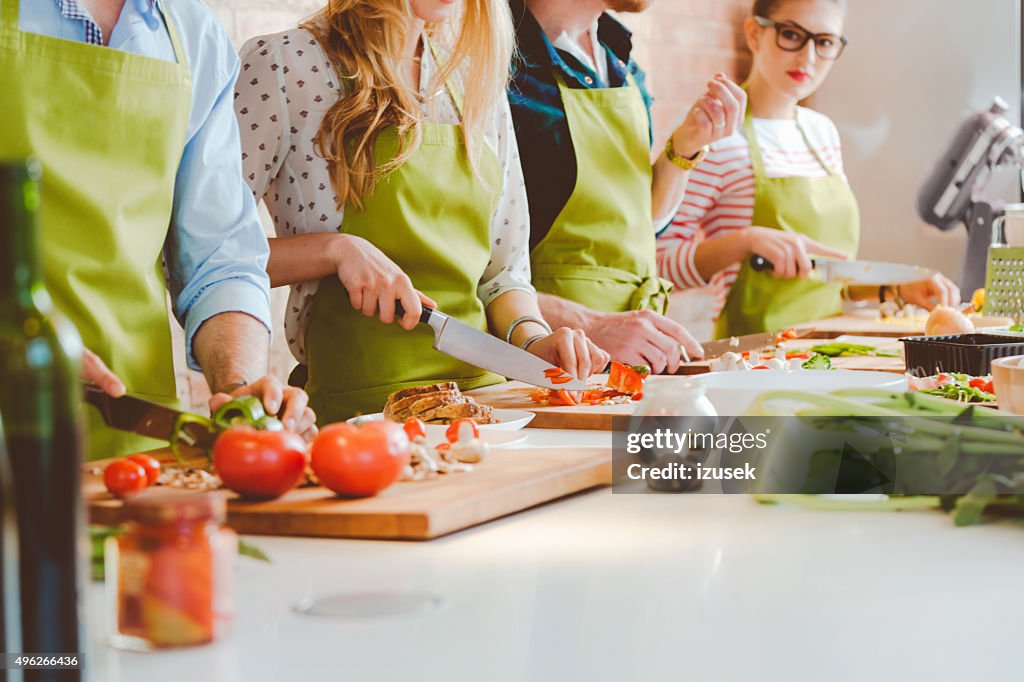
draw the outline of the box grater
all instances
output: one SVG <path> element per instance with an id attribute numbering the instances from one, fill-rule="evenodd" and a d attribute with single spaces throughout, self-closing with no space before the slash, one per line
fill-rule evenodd
<path id="1" fill-rule="evenodd" d="M 984 309 L 985 315 L 1009 317 L 1019 323 L 1024 321 L 1024 248 L 995 246 L 990 248 L 986 282 L 986 291 Z"/>

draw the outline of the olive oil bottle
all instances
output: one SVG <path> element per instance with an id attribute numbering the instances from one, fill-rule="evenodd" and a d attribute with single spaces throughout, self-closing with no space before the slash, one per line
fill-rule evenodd
<path id="1" fill-rule="evenodd" d="M 20 653 L 48 656 L 81 655 L 85 646 L 80 621 L 84 566 L 80 549 L 86 546 L 80 485 L 83 441 L 79 422 L 81 341 L 72 325 L 56 315 L 43 282 L 37 214 L 40 209 L 40 168 L 34 161 L 0 163 L 0 413 L 3 419 L 17 516 L 21 645 Z M 26 680 L 79 679 L 83 670 L 26 670 Z"/>

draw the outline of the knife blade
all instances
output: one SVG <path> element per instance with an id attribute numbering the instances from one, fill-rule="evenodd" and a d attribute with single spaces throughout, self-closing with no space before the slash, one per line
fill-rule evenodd
<path id="1" fill-rule="evenodd" d="M 586 383 L 575 378 L 565 383 L 555 383 L 545 375 L 545 370 L 556 369 L 553 365 L 530 353 L 505 342 L 487 333 L 431 308 L 423 307 L 419 322 L 430 327 L 434 334 L 433 347 L 440 352 L 472 365 L 521 382 L 540 387 L 555 390 L 583 391 L 590 389 Z M 396 304 L 396 316 L 404 315 L 404 310 L 400 304 Z"/>
<path id="2" fill-rule="evenodd" d="M 704 354 L 702 361 L 706 361 L 717 358 L 729 352 L 741 353 L 746 351 L 757 350 L 769 345 L 774 346 L 776 335 L 771 332 L 766 332 L 712 341 L 703 344 Z"/>
<path id="3" fill-rule="evenodd" d="M 175 430 L 175 426 L 182 412 L 129 395 L 118 398 L 111 397 L 94 384 L 84 384 L 84 396 L 86 401 L 98 409 L 105 423 L 112 428 L 160 440 L 169 442 Z M 217 436 L 199 424 L 185 423 L 182 427 L 183 432 L 194 441 L 194 446 L 200 448 L 212 448 Z"/>
<path id="4" fill-rule="evenodd" d="M 769 347 L 773 348 L 777 346 L 776 340 L 781 336 L 782 332 L 769 332 L 746 335 L 713 341 L 703 344 L 705 355 L 701 362 L 718 358 L 729 352 L 742 353 L 746 351 L 760 350 Z M 794 329 L 796 335 L 789 338 L 782 338 L 783 342 L 803 338 L 813 332 L 814 328 Z"/>
<path id="5" fill-rule="evenodd" d="M 935 271 L 918 266 L 862 260 L 844 260 L 820 258 L 811 258 L 813 266 L 826 282 L 835 282 L 847 284 L 874 286 L 908 284 L 926 280 L 935 275 Z M 758 272 L 770 271 L 774 269 L 774 265 L 764 257 L 754 255 L 750 261 L 751 267 Z"/>

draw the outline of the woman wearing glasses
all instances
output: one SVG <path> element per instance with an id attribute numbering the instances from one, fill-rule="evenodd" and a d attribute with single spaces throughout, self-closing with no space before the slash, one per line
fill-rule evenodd
<path id="1" fill-rule="evenodd" d="M 748 109 L 743 130 L 712 145 L 701 167 L 693 172 L 684 201 L 673 224 L 659 238 L 659 272 L 681 288 L 710 286 L 716 295 L 717 338 L 775 330 L 841 313 L 843 297 L 858 298 L 879 297 L 879 289 L 845 288 L 813 279 L 811 257 L 847 258 L 856 255 L 860 230 L 858 205 L 844 175 L 838 130 L 827 116 L 797 105 L 821 86 L 848 43 L 843 34 L 846 3 L 842 0 L 755 0 L 752 16 L 743 27 L 754 58 L 748 84 Z M 960 291 L 948 279 L 938 276 L 932 280 L 882 293 L 928 308 L 959 303 Z M 751 256 L 761 256 L 774 265 L 774 271 L 756 272 L 750 265 Z"/>

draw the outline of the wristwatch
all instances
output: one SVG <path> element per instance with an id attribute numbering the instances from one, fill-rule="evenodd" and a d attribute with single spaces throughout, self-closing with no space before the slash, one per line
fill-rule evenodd
<path id="1" fill-rule="evenodd" d="M 693 157 L 684 157 L 677 153 L 674 147 L 672 136 L 670 136 L 665 147 L 665 154 L 669 161 L 683 170 L 690 171 L 697 167 L 704 159 L 709 150 L 709 146 L 703 146 Z"/>

